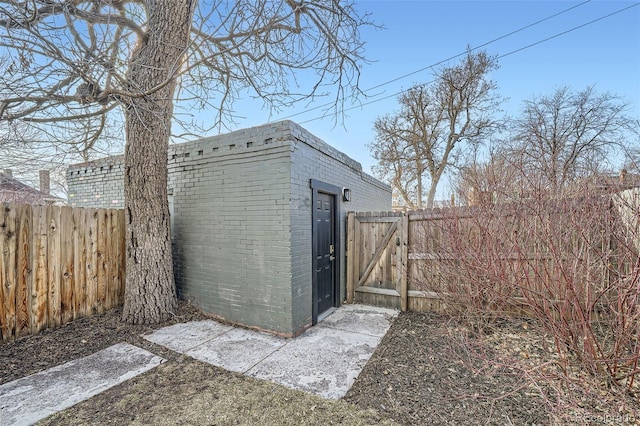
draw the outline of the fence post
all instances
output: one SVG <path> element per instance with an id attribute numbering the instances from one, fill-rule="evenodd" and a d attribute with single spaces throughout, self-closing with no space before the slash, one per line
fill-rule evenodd
<path id="1" fill-rule="evenodd" d="M 401 285 L 400 289 L 401 303 L 401 309 L 404 313 L 408 308 L 408 260 L 409 222 L 409 217 L 407 213 L 403 211 L 401 221 L 401 236 L 402 240 L 401 265 Z"/>
<path id="2" fill-rule="evenodd" d="M 347 271 L 346 294 L 346 300 L 348 304 L 353 303 L 354 295 L 354 280 L 355 274 L 354 269 L 355 261 L 355 241 L 354 237 L 355 233 L 355 227 L 354 212 L 349 212 L 347 216 Z"/>

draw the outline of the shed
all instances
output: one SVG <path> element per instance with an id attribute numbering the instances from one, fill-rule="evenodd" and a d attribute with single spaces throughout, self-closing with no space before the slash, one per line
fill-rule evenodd
<path id="1" fill-rule="evenodd" d="M 170 146 L 168 158 L 169 181 L 168 188 L 172 227 L 175 278 L 179 297 L 188 300 L 208 313 L 228 321 L 289 336 L 297 335 L 326 315 L 345 298 L 346 268 L 345 256 L 347 211 L 390 210 L 392 188 L 363 172 L 361 165 L 291 121 L 281 121 L 226 134 Z M 69 167 L 68 176 L 70 205 L 86 207 L 123 207 L 123 156 L 117 156 Z"/>

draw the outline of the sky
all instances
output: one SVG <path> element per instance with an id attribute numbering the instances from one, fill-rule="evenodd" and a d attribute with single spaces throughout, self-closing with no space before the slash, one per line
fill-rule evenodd
<path id="1" fill-rule="evenodd" d="M 327 103 L 326 98 L 274 114 L 248 99 L 236 105 L 236 113 L 247 118 L 238 119 L 233 129 L 254 126 L 283 119 L 293 120 L 318 137 L 361 163 L 364 171 L 370 173 L 375 162 L 366 145 L 375 139 L 373 123 L 377 117 L 398 110 L 397 94 L 415 84 L 432 81 L 431 66 L 465 52 L 467 47 L 475 48 L 488 43 L 482 48 L 492 55 L 497 55 L 500 68 L 489 76 L 497 83 L 499 95 L 509 99 L 501 106 L 506 114 L 517 115 L 524 100 L 551 94 L 559 87 L 568 86 L 577 91 L 593 85 L 598 92 L 610 92 L 623 98 L 629 105 L 629 115 L 640 118 L 640 1 L 579 0 L 575 1 L 428 1 L 356 0 L 357 10 L 369 12 L 373 21 L 385 29 L 363 28 L 361 35 L 366 44 L 365 56 L 373 62 L 362 67 L 361 88 L 365 90 L 380 84 L 384 85 L 368 92 L 368 97 L 360 99 L 361 105 L 344 105 L 348 110 L 343 124 L 335 122 L 334 117 L 322 117 L 322 109 L 312 109 Z M 459 57 L 444 64 L 452 65 L 459 61 Z"/>

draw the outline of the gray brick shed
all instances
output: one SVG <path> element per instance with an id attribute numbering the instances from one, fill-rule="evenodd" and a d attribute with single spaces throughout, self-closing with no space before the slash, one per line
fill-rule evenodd
<path id="1" fill-rule="evenodd" d="M 168 157 L 169 182 L 168 189 L 172 219 L 172 234 L 176 283 L 179 296 L 190 301 L 208 313 L 232 322 L 290 336 L 299 334 L 344 300 L 346 276 L 345 247 L 346 211 L 375 211 L 391 209 L 391 190 L 389 186 L 364 173 L 360 164 L 327 144 L 290 120 L 245 129 L 222 135 L 170 146 Z M 115 156 L 99 160 L 70 166 L 67 175 L 70 205 L 82 207 L 123 207 L 123 156 Z M 348 189 L 349 201 L 345 201 L 344 187 Z"/>

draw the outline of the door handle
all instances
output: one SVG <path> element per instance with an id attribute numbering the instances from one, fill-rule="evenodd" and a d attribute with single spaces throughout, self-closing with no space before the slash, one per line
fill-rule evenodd
<path id="1" fill-rule="evenodd" d="M 335 248 L 333 244 L 331 244 L 329 248 L 330 260 L 330 261 L 334 261 L 336 257 L 335 258 L 334 252 L 335 254 Z"/>

